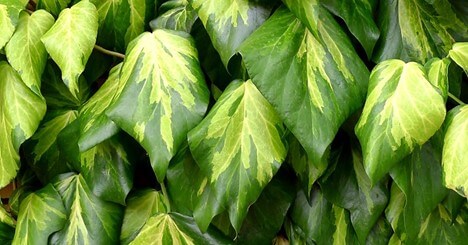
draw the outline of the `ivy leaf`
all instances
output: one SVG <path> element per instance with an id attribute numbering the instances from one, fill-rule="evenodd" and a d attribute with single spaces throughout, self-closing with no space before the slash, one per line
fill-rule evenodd
<path id="1" fill-rule="evenodd" d="M 68 214 L 68 218 L 63 229 L 53 234 L 49 241 L 53 244 L 116 244 L 119 240 L 120 228 L 122 223 L 123 213 L 123 209 L 118 205 L 108 202 L 103 201 L 93 195 L 87 184 L 81 175 L 69 173 L 58 176 L 60 177 L 53 183 L 55 187 L 61 196 Z"/>
<path id="2" fill-rule="evenodd" d="M 133 185 L 133 167 L 130 162 L 130 158 L 121 142 L 125 139 L 121 137 L 113 137 L 88 150 L 85 152 L 81 153 L 81 173 L 94 194 L 105 201 L 109 201 L 125 205 L 125 200 Z"/>
<path id="3" fill-rule="evenodd" d="M 374 47 L 379 37 L 380 32 L 373 18 L 373 15 L 377 2 L 376 0 L 354 0 L 350 1 L 328 0 L 321 0 L 320 2 L 335 15 L 336 15 L 343 19 L 351 32 L 359 41 L 363 47 L 368 57 L 371 57 L 373 52 Z"/>
<path id="4" fill-rule="evenodd" d="M 1 50 L 10 39 L 13 34 L 15 27 L 11 20 L 9 16 L 8 9 L 7 5 L 0 4 L 0 48 Z"/>
<path id="5" fill-rule="evenodd" d="M 228 67 L 229 61 L 235 53 L 244 40 L 262 24 L 270 16 L 271 7 L 247 0 L 191 0 L 191 6 L 197 11 L 198 15 L 209 35 L 215 48 L 218 52 L 225 67 Z"/>
<path id="6" fill-rule="evenodd" d="M 67 217 L 64 205 L 59 194 L 50 183 L 40 190 L 29 194 L 21 203 L 17 226 L 14 239 L 12 244 L 47 244 L 49 236 L 53 233 L 63 228 Z"/>
<path id="7" fill-rule="evenodd" d="M 0 60 L 0 188 L 6 186 L 16 175 L 19 168 L 19 150 L 20 146 L 24 141 L 32 136 L 36 130 L 46 111 L 46 105 L 44 99 L 29 89 L 21 79 L 17 72 L 6 62 Z"/>
<path id="8" fill-rule="evenodd" d="M 0 243 L 5 244 L 11 244 L 14 236 L 16 226 L 15 221 L 11 216 L 4 208 L 2 203 L 0 200 Z"/>
<path id="9" fill-rule="evenodd" d="M 58 174 L 64 173 L 71 170 L 70 166 L 68 166 L 64 156 L 60 151 L 57 141 L 58 137 L 65 127 L 72 123 L 77 118 L 77 111 L 71 110 L 63 110 L 59 111 L 49 111 L 45 117 L 37 131 L 25 145 L 27 155 L 26 157 L 32 169 L 33 169 L 42 183 L 47 183 L 51 180 Z"/>
<path id="10" fill-rule="evenodd" d="M 78 98 L 80 92 L 79 87 L 79 76 L 84 71 L 86 63 L 93 49 L 96 39 L 98 27 L 98 14 L 94 5 L 87 0 L 80 2 L 72 7 L 61 12 L 56 22 L 50 29 L 41 39 L 44 44 L 47 51 L 60 68 L 62 72 L 62 78 L 74 97 Z"/>
<path id="11" fill-rule="evenodd" d="M 423 223 L 426 218 L 448 194 L 447 189 L 443 187 L 442 178 L 442 168 L 440 163 L 441 155 L 441 150 L 437 145 L 437 141 L 433 139 L 423 145 L 421 149 L 417 149 L 390 172 L 391 176 L 398 187 L 403 193 L 404 208 L 401 212 L 401 216 L 392 223 L 395 232 L 401 237 L 404 235 L 408 243 L 413 244 L 418 240 L 420 229 L 423 229 L 424 225 Z"/>
<path id="12" fill-rule="evenodd" d="M 468 198 L 468 177 L 466 169 L 468 168 L 468 153 L 467 149 L 468 135 L 468 105 L 463 105 L 455 108 L 450 111 L 447 117 L 445 124 L 446 125 L 443 150 L 442 162 L 444 173 L 444 181 L 446 187 L 452 189 L 464 197 Z"/>
<path id="13" fill-rule="evenodd" d="M 204 174 L 209 177 L 209 183 L 216 194 L 216 199 L 220 201 L 222 205 L 228 207 L 231 223 L 238 232 L 250 205 L 255 202 L 263 189 L 277 171 L 285 158 L 287 151 L 282 138 L 285 132 L 280 119 L 273 108 L 260 93 L 252 82 L 249 80 L 245 82 L 235 81 L 229 85 L 204 120 L 189 133 L 188 137 L 190 149 L 194 157 Z"/>
<path id="14" fill-rule="evenodd" d="M 79 146 L 81 151 L 85 151 L 102 142 L 116 134 L 119 130 L 118 126 L 105 115 L 104 112 L 115 99 L 119 96 L 122 91 L 124 86 L 119 82 L 119 76 L 122 66 L 122 62 L 111 69 L 109 76 L 103 85 L 99 89 L 80 109 L 79 117 L 80 121 L 80 133 Z"/>
<path id="15" fill-rule="evenodd" d="M 50 14 L 42 10 L 34 12 L 31 16 L 25 12 L 21 12 L 17 28 L 11 39 L 5 47 L 6 55 L 12 67 L 17 70 L 25 84 L 33 91 L 37 94 L 40 94 L 41 80 L 41 76 L 46 65 L 47 53 L 43 44 L 40 39 L 49 29 L 54 24 L 54 18 Z"/>
<path id="16" fill-rule="evenodd" d="M 446 111 L 443 97 L 439 92 L 429 81 L 422 66 L 413 62 L 408 63 L 398 60 L 389 60 L 380 63 L 373 69 L 370 79 L 367 99 L 360 119 L 355 129 L 363 150 L 364 164 L 366 171 L 373 183 L 377 182 L 394 166 L 413 151 L 417 147 L 422 145 L 433 136 L 443 123 Z"/>
<path id="17" fill-rule="evenodd" d="M 344 149 L 339 156 L 337 165 L 333 173 L 326 180 L 321 183 L 322 191 L 327 200 L 343 208 L 349 210 L 351 222 L 354 229 L 361 244 L 364 244 L 369 234 L 383 212 L 388 202 L 388 195 L 385 183 L 381 182 L 375 185 L 371 185 L 370 179 L 365 172 L 362 161 L 362 157 L 359 149 L 348 147 L 346 148 L 347 145 L 356 145 L 346 141 Z"/>
<path id="18" fill-rule="evenodd" d="M 257 87 L 278 112 L 284 122 L 305 149 L 311 162 L 315 164 L 317 169 L 322 169 L 327 163 L 327 149 L 334 138 L 341 124 L 355 111 L 361 107 L 364 101 L 368 78 L 368 70 L 357 55 L 348 39 L 334 19 L 322 6 L 307 5 L 303 8 L 293 5 L 297 11 L 307 10 L 308 15 L 300 19 L 307 20 L 316 12 L 321 19 L 317 23 L 312 20 L 303 23 L 285 8 L 278 9 L 273 16 L 244 42 L 240 50 L 250 76 Z"/>
<path id="19" fill-rule="evenodd" d="M 121 94 L 107 110 L 106 115 L 120 127 L 137 140 L 149 154 L 152 166 L 158 181 L 163 182 L 169 161 L 179 149 L 180 145 L 186 138 L 187 132 L 200 122 L 203 117 L 208 105 L 209 95 L 197 57 L 197 53 L 192 40 L 186 33 L 160 29 L 150 33 L 144 33 L 129 45 L 120 76 L 121 86 L 125 86 Z"/>
<path id="20" fill-rule="evenodd" d="M 308 200 L 303 191 L 299 191 L 290 212 L 292 225 L 295 229 L 299 239 L 309 241 L 313 241 L 318 244 L 355 244 L 357 241 L 354 232 L 350 223 L 349 213 L 344 209 L 332 204 L 326 200 L 320 190 L 315 188 L 312 192 L 310 200 Z M 331 237 L 333 242 L 329 241 Z"/>
<path id="21" fill-rule="evenodd" d="M 128 244 L 135 239 L 135 238 L 139 233 L 141 229 L 145 224 L 148 219 L 152 216 L 159 213 L 166 213 L 168 209 L 165 204 L 164 197 L 162 193 L 152 189 L 145 189 L 143 190 L 139 190 L 131 194 L 127 200 L 127 205 L 124 216 L 120 238 L 121 244 Z"/>
<path id="22" fill-rule="evenodd" d="M 430 59 L 436 57 L 443 57 L 447 55 L 453 44 L 456 40 L 466 40 L 468 37 L 468 30 L 465 23 L 458 17 L 449 0 L 440 0 L 435 4 L 430 4 L 423 0 L 407 0 L 403 1 L 383 1 L 380 8 L 382 10 L 375 16 L 378 16 L 379 28 L 382 34 L 373 59 L 377 62 L 395 58 L 407 61 L 413 61 L 424 63 Z"/>
<path id="23" fill-rule="evenodd" d="M 196 13 L 188 2 L 188 0 L 172 0 L 162 4 L 159 9 L 159 13 L 163 13 L 157 18 L 153 20 L 149 23 L 152 29 L 169 29 L 183 31 L 190 33 L 192 27 L 198 17 Z"/>
<path id="24" fill-rule="evenodd" d="M 38 0 L 37 3 L 37 9 L 43 9 L 55 16 L 58 16 L 63 9 L 64 9 L 70 4 L 71 0 Z"/>
<path id="25" fill-rule="evenodd" d="M 467 73 L 468 75 L 468 42 L 458 42 L 460 43 L 455 43 L 449 53 L 450 58 L 455 61 L 458 65 L 464 69 L 465 73 Z"/>
<path id="26" fill-rule="evenodd" d="M 171 244 L 227 244 L 232 244 L 216 231 L 210 229 L 206 233 L 202 233 L 195 224 L 193 218 L 175 213 L 165 214 L 167 213 L 159 213 L 150 218 L 143 227 L 140 233 L 131 244 L 133 245 L 151 243 L 168 245 Z"/>
<path id="27" fill-rule="evenodd" d="M 424 66 L 428 79 L 434 86 L 438 88 L 440 93 L 443 95 L 444 101 L 446 101 L 448 95 L 449 81 L 449 67 L 451 62 L 450 59 L 446 58 L 441 59 L 437 58 L 433 58 L 427 62 Z"/>

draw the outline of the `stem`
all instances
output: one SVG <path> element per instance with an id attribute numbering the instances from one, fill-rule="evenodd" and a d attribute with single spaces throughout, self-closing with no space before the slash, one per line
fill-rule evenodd
<path id="1" fill-rule="evenodd" d="M 168 213 L 171 212 L 170 204 L 169 200 L 169 196 L 168 196 L 164 182 L 160 183 L 160 186 L 164 197 L 164 201 L 166 205 L 168 210 L 167 209 Z"/>
<path id="2" fill-rule="evenodd" d="M 100 46 L 96 45 L 94 45 L 94 49 L 105 54 L 119 58 L 124 59 L 125 57 L 125 55 L 117 52 L 108 50 Z"/>
<path id="3" fill-rule="evenodd" d="M 449 92 L 448 95 L 449 97 L 460 105 L 465 105 L 465 103 L 455 96 Z"/>

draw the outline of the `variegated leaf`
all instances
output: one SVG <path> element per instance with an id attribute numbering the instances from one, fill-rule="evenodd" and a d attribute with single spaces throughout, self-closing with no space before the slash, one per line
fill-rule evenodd
<path id="1" fill-rule="evenodd" d="M 373 183 L 377 182 L 393 167 L 416 148 L 424 144 L 440 127 L 444 120 L 446 112 L 444 98 L 441 94 L 428 80 L 424 67 L 414 62 L 406 63 L 400 60 L 388 60 L 377 65 L 371 73 L 367 99 L 360 119 L 355 129 L 363 150 L 364 164 L 366 171 Z"/>
<path id="2" fill-rule="evenodd" d="M 365 50 L 368 57 L 371 57 L 373 52 L 374 47 L 379 37 L 380 32 L 374 20 L 373 15 L 375 9 L 378 2 L 377 0 L 349 0 L 345 1 L 329 0 L 320 0 L 321 3 L 334 14 L 343 19 L 351 33 L 357 38 Z"/>
<path id="3" fill-rule="evenodd" d="M 215 48 L 218 52 L 225 67 L 227 67 L 231 58 L 245 39 L 263 23 L 270 16 L 271 6 L 247 0 L 190 0 L 192 6 L 197 12 L 199 17 L 208 33 Z"/>
<path id="4" fill-rule="evenodd" d="M 0 188 L 6 186 L 16 175 L 19 168 L 19 159 L 20 161 L 19 150 L 20 146 L 24 141 L 32 136 L 36 130 L 45 113 L 46 109 L 45 99 L 30 90 L 22 80 L 16 71 L 6 62 L 0 60 Z"/>
<path id="5" fill-rule="evenodd" d="M 0 4 L 0 48 L 1 50 L 10 39 L 13 34 L 15 27 L 10 18 L 8 12 L 8 8 L 5 4 Z"/>
<path id="6" fill-rule="evenodd" d="M 98 14 L 94 5 L 87 0 L 84 0 L 70 8 L 62 11 L 54 25 L 50 29 L 41 39 L 44 44 L 47 51 L 60 68 L 62 72 L 62 78 L 64 82 L 70 90 L 72 94 L 77 99 L 79 95 L 79 76 L 84 71 L 86 63 L 93 49 L 96 39 L 98 27 Z"/>
<path id="7" fill-rule="evenodd" d="M 71 167 L 67 165 L 67 162 L 64 158 L 63 153 L 60 152 L 57 140 L 62 131 L 77 118 L 77 111 L 71 110 L 63 110 L 61 111 L 49 111 L 45 117 L 37 131 L 25 145 L 26 153 L 27 153 L 26 157 L 31 167 L 35 172 L 40 180 L 44 183 L 47 183 L 51 180 L 58 174 L 71 171 Z"/>
<path id="8" fill-rule="evenodd" d="M 162 193 L 152 189 L 144 189 L 132 193 L 127 200 L 127 204 L 124 215 L 120 238 L 121 244 L 128 244 L 135 239 L 135 238 L 139 233 L 141 229 L 145 224 L 148 219 L 152 216 L 159 213 L 165 213 L 169 210 L 164 200 L 164 197 Z"/>
<path id="9" fill-rule="evenodd" d="M 189 0 L 172 0 L 162 4 L 159 9 L 162 14 L 157 18 L 150 22 L 150 26 L 153 30 L 156 29 L 169 29 L 183 31 L 190 33 L 192 27 L 198 17 L 196 12 L 189 3 Z"/>
<path id="10" fill-rule="evenodd" d="M 273 108 L 260 93 L 252 82 L 249 80 L 245 82 L 237 81 L 231 83 L 202 122 L 189 133 L 188 137 L 190 149 L 194 157 L 204 174 L 209 177 L 209 183 L 216 194 L 216 199 L 220 201 L 222 205 L 228 208 L 231 222 L 238 232 L 247 213 L 248 207 L 255 202 L 263 189 L 277 171 L 285 158 L 287 151 L 283 137 L 285 133 L 281 120 Z"/>
<path id="11" fill-rule="evenodd" d="M 459 106 L 451 110 L 448 115 L 445 124 L 445 136 L 444 140 L 442 161 L 444 173 L 444 178 L 445 186 L 457 192 L 468 199 L 468 129 L 468 105 L 462 105 L 464 106 Z"/>
<path id="12" fill-rule="evenodd" d="M 438 0 L 437 3 L 431 4 L 423 0 L 399 0 L 397 1 L 382 1 L 379 13 L 377 14 L 381 32 L 381 41 L 376 50 L 373 58 L 378 62 L 395 58 L 407 61 L 415 61 L 423 63 L 434 57 L 443 57 L 447 55 L 452 46 L 455 41 L 460 41 L 468 39 L 468 29 L 466 24 L 456 13 L 455 6 L 448 0 Z"/>
<path id="13" fill-rule="evenodd" d="M 120 76 L 120 86 L 125 86 L 121 94 L 106 112 L 107 116 L 138 141 L 149 154 L 152 166 L 159 182 L 163 182 L 169 161 L 175 154 L 186 137 L 187 132 L 200 122 L 207 108 L 209 97 L 209 93 L 198 61 L 197 54 L 193 41 L 187 33 L 160 29 L 153 32 L 142 34 L 129 45 Z"/>
<path id="14" fill-rule="evenodd" d="M 9 43 L 5 46 L 6 55 L 11 66 L 17 70 L 25 84 L 33 91 L 37 94 L 40 94 L 41 80 L 41 76 L 46 65 L 47 53 L 43 44 L 40 39 L 49 29 L 54 24 L 54 18 L 48 12 L 41 10 L 35 12 L 30 16 L 25 12 L 21 12 L 17 28 Z"/>
<path id="15" fill-rule="evenodd" d="M 464 69 L 465 73 L 467 73 L 468 75 L 468 42 L 458 42 L 460 43 L 455 43 L 449 53 L 450 58 L 455 61 L 458 65 Z"/>
<path id="16" fill-rule="evenodd" d="M 427 62 L 424 66 L 428 79 L 428 81 L 432 83 L 435 87 L 439 89 L 439 91 L 443 96 L 445 102 L 448 96 L 449 80 L 449 73 L 450 59 L 446 58 L 441 59 L 437 58 L 433 58 Z"/>
<path id="17" fill-rule="evenodd" d="M 14 236 L 16 224 L 15 220 L 11 217 L 11 215 L 7 212 L 3 206 L 2 202 L 0 200 L 0 243 L 3 244 L 11 244 Z"/>
<path id="18" fill-rule="evenodd" d="M 302 1 L 303 6 L 291 5 L 300 19 L 283 7 L 278 9 L 274 15 L 245 41 L 240 49 L 241 53 L 250 76 L 257 87 L 278 112 L 284 122 L 305 149 L 311 162 L 315 164 L 315 168 L 322 169 L 327 163 L 327 150 L 342 123 L 354 112 L 361 107 L 364 101 L 369 72 L 354 50 L 348 38 L 325 8 L 310 2 Z M 314 12 L 317 16 L 313 17 Z"/>
<path id="19" fill-rule="evenodd" d="M 119 241 L 119 237 L 123 214 L 123 208 L 119 205 L 103 201 L 94 195 L 81 175 L 71 173 L 59 175 L 59 176 L 53 184 L 61 196 L 68 216 L 65 225 L 62 229 L 51 236 L 49 241 L 53 244 L 84 244 L 88 245 L 95 244 L 115 244 Z"/>
<path id="20" fill-rule="evenodd" d="M 104 112 L 115 99 L 119 96 L 122 91 L 124 86 L 120 83 L 119 76 L 122 66 L 121 63 L 111 69 L 109 76 L 103 85 L 99 89 L 80 109 L 79 117 L 80 123 L 80 135 L 79 146 L 81 151 L 85 151 L 100 143 L 116 134 L 119 130 L 118 126 L 105 115 Z"/>
<path id="21" fill-rule="evenodd" d="M 193 218 L 175 213 L 168 214 L 164 213 L 160 213 L 151 217 L 146 223 L 139 234 L 131 244 L 132 245 L 144 244 L 167 245 L 177 244 L 184 245 L 207 244 L 230 244 L 232 243 L 214 230 L 210 230 L 206 233 L 202 233 L 195 224 Z"/>
<path id="22" fill-rule="evenodd" d="M 116 136 L 105 141 L 86 151 L 81 153 L 81 172 L 88 185 L 94 194 L 103 200 L 117 203 L 125 205 L 126 197 L 133 185 L 133 174 L 134 170 L 129 157 L 123 144 L 125 138 Z"/>
<path id="23" fill-rule="evenodd" d="M 50 183 L 40 190 L 29 194 L 21 203 L 17 226 L 13 243 L 18 245 L 25 244 L 47 244 L 49 236 L 56 231 L 62 229 L 67 218 L 66 211 L 60 195 Z"/>

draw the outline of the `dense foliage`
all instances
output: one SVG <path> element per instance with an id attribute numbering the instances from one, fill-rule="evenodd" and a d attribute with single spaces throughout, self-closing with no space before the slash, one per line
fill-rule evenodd
<path id="1" fill-rule="evenodd" d="M 466 244 L 468 229 L 468 107 L 463 101 L 468 101 L 468 1 L 458 0 L 168 0 L 0 0 L 0 189 L 15 189 L 12 194 L 4 194 L 0 208 L 0 244 L 285 244 Z"/>

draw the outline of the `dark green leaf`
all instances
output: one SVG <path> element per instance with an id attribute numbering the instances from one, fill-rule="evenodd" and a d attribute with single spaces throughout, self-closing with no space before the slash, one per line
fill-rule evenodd
<path id="1" fill-rule="evenodd" d="M 209 95 L 198 61 L 197 54 L 193 41 L 187 33 L 159 29 L 151 33 L 145 33 L 141 35 L 133 42 L 129 46 L 120 77 L 121 86 L 125 86 L 122 92 L 115 102 L 109 108 L 106 113 L 114 122 L 138 141 L 149 154 L 153 169 L 156 174 L 158 181 L 163 182 L 170 159 L 175 155 L 186 136 L 187 132 L 200 122 L 207 108 Z"/>
<path id="2" fill-rule="evenodd" d="M 260 93 L 252 82 L 249 80 L 245 82 L 237 81 L 231 83 L 202 122 L 190 132 L 188 136 L 190 149 L 202 172 L 208 177 L 208 181 L 216 195 L 216 199 L 224 206 L 228 208 L 231 222 L 238 232 L 250 205 L 255 202 L 263 189 L 277 171 L 285 158 L 287 151 L 283 139 L 285 132 L 281 121 L 275 111 Z"/>
<path id="3" fill-rule="evenodd" d="M 37 3 L 37 9 L 44 9 L 52 14 L 57 17 L 63 9 L 65 9 L 71 1 L 72 0 L 38 0 Z"/>
<path id="4" fill-rule="evenodd" d="M 255 84 L 265 97 L 275 108 L 284 122 L 305 149 L 309 158 L 317 169 L 322 169 L 326 162 L 327 149 L 334 138 L 341 124 L 355 111 L 361 107 L 364 101 L 368 78 L 368 71 L 355 52 L 349 40 L 330 14 L 323 7 L 311 5 L 306 8 L 309 14 L 317 13 L 321 21 L 317 22 L 309 21 L 304 24 L 285 8 L 280 9 L 253 34 L 246 40 L 240 49 L 250 76 Z M 307 28 L 316 25 L 312 32 Z M 300 6 L 294 6 L 295 10 L 299 11 Z"/>

